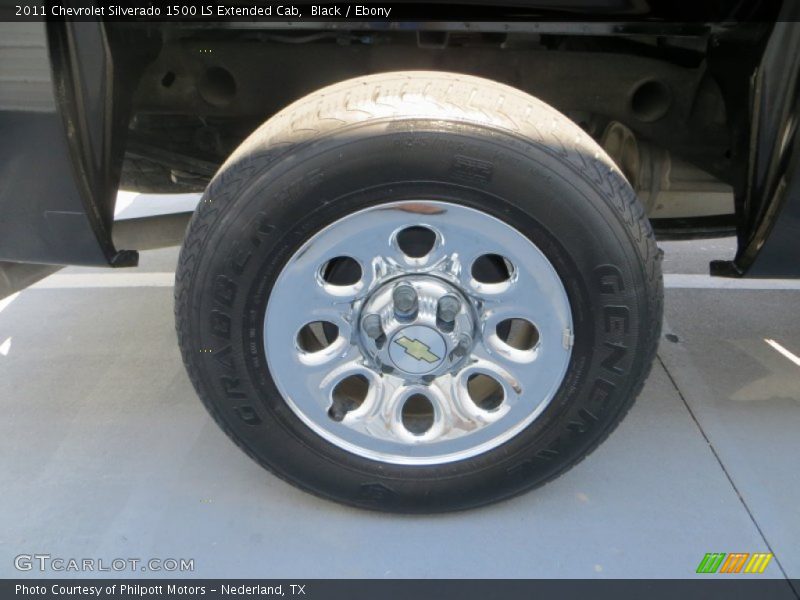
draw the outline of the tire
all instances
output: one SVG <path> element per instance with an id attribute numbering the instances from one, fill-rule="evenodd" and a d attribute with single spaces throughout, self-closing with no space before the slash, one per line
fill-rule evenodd
<path id="1" fill-rule="evenodd" d="M 443 512 L 471 508 L 512 497 L 563 474 L 601 443 L 627 413 L 649 372 L 660 335 L 663 297 L 660 257 L 653 233 L 634 192 L 605 152 L 571 120 L 533 97 L 490 80 L 439 72 L 397 72 L 353 79 L 322 89 L 283 109 L 244 141 L 211 181 L 189 226 L 176 273 L 175 306 L 177 335 L 189 377 L 214 420 L 255 461 L 292 484 L 316 495 L 354 506 L 394 512 Z M 369 435 L 356 450 L 326 434 L 341 424 L 304 414 L 281 393 L 286 386 L 302 384 L 302 367 L 271 370 L 298 348 L 268 353 L 265 346 L 316 291 L 275 284 L 293 276 L 299 250 L 335 230 L 338 223 L 373 223 L 362 215 L 395 214 L 394 203 L 414 219 L 427 224 L 436 206 L 450 207 L 453 215 L 464 215 L 465 238 L 491 247 L 519 235 L 537 250 L 511 268 L 532 269 L 543 256 L 552 267 L 557 282 L 546 289 L 563 289 L 570 325 L 561 340 L 542 338 L 536 357 L 551 356 L 565 368 L 548 398 L 537 404 L 537 416 L 509 436 L 467 451 L 469 436 L 484 434 L 453 432 L 449 448 L 461 449 L 443 458 L 435 453 L 436 444 L 408 443 L 409 460 L 402 460 L 405 447 L 377 439 L 374 448 L 401 448 L 400 454 L 370 453 Z M 530 298 L 525 306 L 559 306 L 558 292 Z M 507 414 L 519 415 L 535 385 L 522 392 Z M 436 419 L 436 404 L 413 415 Z M 489 344 L 489 333 L 476 333 L 474 344 Z M 478 332 L 485 316 L 464 322 Z M 349 239 L 358 252 L 360 229 Z M 509 236 L 486 237 L 508 227 Z"/>

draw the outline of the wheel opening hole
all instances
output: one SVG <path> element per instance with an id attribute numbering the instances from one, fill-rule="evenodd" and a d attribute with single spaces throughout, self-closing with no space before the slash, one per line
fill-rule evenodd
<path id="1" fill-rule="evenodd" d="M 539 343 L 539 333 L 537 328 L 530 322 L 524 319 L 518 318 L 506 319 L 497 324 L 496 331 L 499 338 L 508 345 L 518 350 L 532 350 Z"/>
<path id="2" fill-rule="evenodd" d="M 496 409 L 502 404 L 505 395 L 503 388 L 499 382 L 490 376 L 480 373 L 470 375 L 467 381 L 467 387 L 468 393 L 473 402 L 480 408 L 487 411 L 491 411 Z"/>
<path id="3" fill-rule="evenodd" d="M 658 120 L 666 114 L 671 104 L 671 95 L 667 86 L 662 82 L 658 80 L 649 80 L 639 84 L 634 90 L 631 97 L 631 109 L 635 116 L 641 121 L 650 122 Z"/>
<path id="4" fill-rule="evenodd" d="M 494 284 L 506 282 L 511 278 L 513 271 L 513 264 L 506 258 L 497 254 L 486 254 L 477 258 L 474 262 L 471 270 L 472 276 L 477 282 L 487 284 Z"/>
<path id="5" fill-rule="evenodd" d="M 347 414 L 361 406 L 367 396 L 369 389 L 369 382 L 365 376 L 361 375 L 354 375 L 346 378 L 339 382 L 334 388 L 332 394 L 332 403 L 329 409 L 328 414 L 331 419 L 338 422 L 342 421 Z"/>
<path id="6" fill-rule="evenodd" d="M 401 416 L 404 427 L 411 433 L 415 435 L 422 435 L 428 431 L 432 426 L 434 421 L 434 409 L 430 400 L 424 394 L 413 394 L 407 398 L 403 406 Z"/>
<path id="7" fill-rule="evenodd" d="M 330 285 L 339 286 L 348 286 L 357 284 L 361 280 L 362 274 L 362 269 L 358 262 L 353 258 L 344 256 L 340 256 L 327 261 L 323 266 L 321 271 L 323 280 Z"/>
<path id="8" fill-rule="evenodd" d="M 339 329 L 335 324 L 324 321 L 316 321 L 304 325 L 298 333 L 297 338 L 297 345 L 302 351 L 310 353 L 317 352 L 326 348 L 332 344 L 339 337 Z"/>
<path id="9" fill-rule="evenodd" d="M 421 226 L 412 226 L 404 229 L 398 232 L 396 238 L 398 247 L 407 256 L 413 258 L 421 258 L 427 256 L 432 250 L 436 242 L 437 237 L 435 232 L 427 227 Z"/>
<path id="10" fill-rule="evenodd" d="M 163 87 L 167 88 L 172 86 L 176 79 L 175 73 L 171 71 L 167 71 L 162 78 L 161 83 Z"/>

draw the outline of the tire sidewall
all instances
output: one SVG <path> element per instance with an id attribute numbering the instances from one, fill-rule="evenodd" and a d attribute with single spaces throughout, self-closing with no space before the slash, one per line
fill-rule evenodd
<path id="1" fill-rule="evenodd" d="M 647 285 L 636 243 L 612 202 L 623 202 L 632 191 L 616 173 L 603 173 L 617 183 L 609 193 L 589 169 L 580 169 L 564 160 L 557 148 L 489 127 L 462 123 L 406 119 L 360 123 L 288 150 L 278 162 L 267 150 L 256 151 L 228 167 L 207 190 L 201 205 L 220 212 L 205 237 L 205 247 L 191 283 L 192 341 L 201 349 L 199 374 L 208 393 L 201 394 L 214 415 L 252 457 L 281 476 L 310 491 L 361 506 L 400 510 L 427 510 L 464 508 L 511 496 L 550 479 L 580 459 L 615 424 L 633 392 L 637 374 L 646 369 L 646 324 L 650 322 Z M 264 351 L 263 322 L 270 291 L 286 262 L 311 236 L 338 219 L 368 207 L 403 200 L 440 200 L 479 209 L 515 227 L 545 254 L 558 272 L 571 304 L 575 340 L 568 372 L 559 390 L 544 412 L 522 432 L 501 446 L 476 457 L 442 465 L 409 467 L 372 461 L 347 452 L 323 440 L 304 425 L 283 400 L 272 378 Z"/>

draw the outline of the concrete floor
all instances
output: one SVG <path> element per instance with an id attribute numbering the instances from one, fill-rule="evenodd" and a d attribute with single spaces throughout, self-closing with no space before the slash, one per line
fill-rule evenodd
<path id="1" fill-rule="evenodd" d="M 41 576 L 40 572 L 19 573 L 12 562 L 17 554 L 45 553 L 64 558 L 194 558 L 194 577 L 583 577 L 690 578 L 705 552 L 774 552 L 775 558 L 761 577 L 800 578 L 800 475 L 796 461 L 800 423 L 800 366 L 765 341 L 771 339 L 800 356 L 800 293 L 795 282 L 765 284 L 765 289 L 715 289 L 713 280 L 696 288 L 669 287 L 666 292 L 666 335 L 650 379 L 633 410 L 612 437 L 580 465 L 551 484 L 517 499 L 473 512 L 431 517 L 388 516 L 347 508 L 301 493 L 260 469 L 228 440 L 206 415 L 185 374 L 175 342 L 169 272 L 174 268 L 177 249 L 143 252 L 140 268 L 130 271 L 66 270 L 0 305 L 0 403 L 4 416 L 0 423 L 0 577 Z M 708 259 L 731 257 L 734 241 L 726 240 L 663 243 L 667 274 L 704 274 Z M 158 211 L 158 201 L 131 204 L 123 216 Z M 681 278 L 667 278 L 668 285 L 680 285 Z"/>

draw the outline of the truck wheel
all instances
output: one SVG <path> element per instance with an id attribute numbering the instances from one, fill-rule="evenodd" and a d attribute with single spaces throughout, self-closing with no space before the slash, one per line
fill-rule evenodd
<path id="1" fill-rule="evenodd" d="M 276 475 L 314 494 L 356 506 L 399 512 L 432 512 L 471 508 L 513 496 L 562 474 L 604 440 L 631 406 L 651 366 L 660 332 L 663 295 L 658 251 L 650 227 L 630 186 L 600 147 L 576 125 L 552 108 L 518 90 L 481 78 L 436 72 L 400 72 L 357 78 L 312 93 L 271 118 L 239 147 L 212 180 L 188 229 L 176 277 L 176 320 L 180 346 L 190 378 L 213 418 L 248 455 Z"/>

